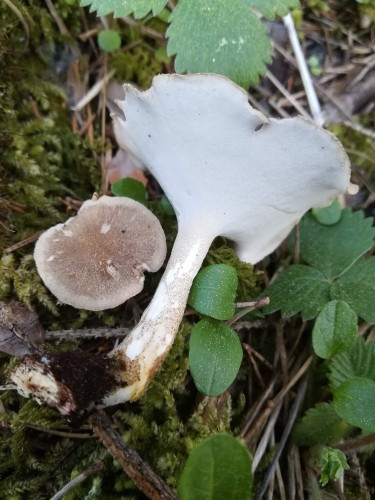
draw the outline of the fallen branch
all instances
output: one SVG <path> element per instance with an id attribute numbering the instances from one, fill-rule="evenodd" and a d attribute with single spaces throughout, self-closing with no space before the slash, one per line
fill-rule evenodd
<path id="1" fill-rule="evenodd" d="M 91 415 L 88 420 L 95 433 L 110 453 L 120 464 L 124 470 L 142 492 L 149 498 L 153 500 L 179 500 L 170 488 L 132 448 L 131 449 L 122 438 L 119 432 L 115 430 L 111 421 L 104 411 L 100 411 Z"/>

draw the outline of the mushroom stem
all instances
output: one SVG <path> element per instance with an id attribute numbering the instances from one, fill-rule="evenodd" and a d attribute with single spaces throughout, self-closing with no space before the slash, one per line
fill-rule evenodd
<path id="1" fill-rule="evenodd" d="M 105 407 L 137 399 L 144 391 L 148 384 L 160 367 L 172 345 L 182 319 L 192 282 L 198 272 L 213 239 L 212 231 L 203 231 L 200 223 L 195 225 L 185 226 L 181 224 L 168 264 L 152 300 L 142 316 L 140 321 L 127 337 L 110 355 L 117 361 L 118 371 L 116 375 L 121 378 L 122 386 L 104 398 L 103 403 Z M 122 374 L 120 371 L 125 365 L 125 369 Z"/>

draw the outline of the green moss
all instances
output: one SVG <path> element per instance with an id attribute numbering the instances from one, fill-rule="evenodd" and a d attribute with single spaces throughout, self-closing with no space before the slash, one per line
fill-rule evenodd
<path id="1" fill-rule="evenodd" d="M 162 64 L 154 58 L 154 54 L 150 50 L 140 45 L 129 51 L 118 51 L 111 56 L 110 63 L 111 67 L 115 70 L 117 80 L 122 81 L 131 81 L 138 84 L 142 88 L 148 88 L 151 86 L 152 78 L 156 75 L 162 72 L 163 68 Z"/>
<path id="2" fill-rule="evenodd" d="M 237 299 L 240 301 L 248 301 L 259 295 L 259 290 L 258 283 L 262 275 L 262 271 L 255 271 L 252 265 L 240 261 L 232 248 L 228 246 L 223 238 L 218 238 L 211 247 L 205 260 L 206 265 L 222 263 L 230 265 L 235 268 L 237 273 L 239 282 L 237 292 Z"/>

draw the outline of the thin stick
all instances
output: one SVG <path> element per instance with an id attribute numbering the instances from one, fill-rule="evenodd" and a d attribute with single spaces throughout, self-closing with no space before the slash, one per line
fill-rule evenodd
<path id="1" fill-rule="evenodd" d="M 9 385 L 4 385 L 0 386 L 0 391 L 15 390 L 17 389 L 16 386 L 15 386 L 11 384 L 7 384 Z"/>
<path id="2" fill-rule="evenodd" d="M 252 472 L 255 472 L 264 454 L 268 445 L 272 433 L 282 406 L 282 401 L 279 401 L 272 414 L 268 422 L 267 426 L 259 443 L 253 458 L 252 468 Z"/>
<path id="3" fill-rule="evenodd" d="M 267 296 L 257 301 L 250 303 L 252 305 L 250 305 L 241 311 L 236 314 L 230 319 L 225 323 L 229 326 L 233 325 L 233 323 L 237 322 L 239 319 L 248 313 L 256 309 L 261 308 L 269 304 L 270 300 Z"/>
<path id="4" fill-rule="evenodd" d="M 19 249 L 27 245 L 36 241 L 39 237 L 42 232 L 40 231 L 33 235 L 9 247 L 4 250 L 4 253 L 10 253 Z"/>
<path id="5" fill-rule="evenodd" d="M 274 474 L 277 465 L 290 433 L 292 429 L 305 394 L 307 385 L 307 376 L 305 375 L 299 386 L 296 398 L 292 406 L 289 417 L 287 422 L 282 436 L 280 442 L 279 446 L 276 451 L 275 455 L 269 467 L 261 485 L 255 495 L 255 500 L 260 500 L 264 494 L 267 489 L 268 485 Z"/>
<path id="6" fill-rule="evenodd" d="M 71 330 L 51 331 L 45 332 L 44 339 L 48 341 L 52 341 L 73 340 L 79 338 L 102 338 L 125 337 L 130 332 L 130 328 L 94 328 L 92 329 Z"/>
<path id="7" fill-rule="evenodd" d="M 275 76 L 268 70 L 266 73 L 266 76 L 273 84 L 287 99 L 295 108 L 298 112 L 308 120 L 312 120 L 312 118 L 306 111 L 293 96 Z"/>
<path id="8" fill-rule="evenodd" d="M 51 15 L 54 19 L 58 27 L 61 34 L 64 35 L 69 35 L 69 32 L 67 28 L 58 13 L 51 0 L 45 0 L 46 3 Z"/>
<path id="9" fill-rule="evenodd" d="M 375 443 L 375 435 L 374 433 L 363 437 L 345 442 L 340 444 L 335 445 L 335 447 L 343 452 L 345 452 L 359 449 L 359 448 L 370 445 L 374 443 Z"/>
<path id="10" fill-rule="evenodd" d="M 80 111 L 93 99 L 102 91 L 104 85 L 112 78 L 114 74 L 114 69 L 108 73 L 95 84 L 91 88 L 76 104 L 76 105 L 71 108 L 74 111 Z"/>
<path id="11" fill-rule="evenodd" d="M 95 438 L 95 436 L 91 434 L 79 433 L 60 431 L 52 429 L 45 428 L 37 426 L 31 424 L 27 424 L 26 427 L 42 432 L 48 433 L 49 434 L 67 438 L 72 439 L 90 439 Z"/>
<path id="12" fill-rule="evenodd" d="M 287 15 L 283 17 L 284 25 L 286 26 L 291 44 L 296 58 L 303 85 L 305 89 L 311 113 L 316 124 L 320 126 L 324 125 L 324 120 L 319 102 L 305 58 L 297 35 L 293 19 L 289 12 Z"/>
<path id="13" fill-rule="evenodd" d="M 8 7 L 18 18 L 22 25 L 26 35 L 26 46 L 28 45 L 30 37 L 30 29 L 28 24 L 21 11 L 9 0 L 3 0 L 4 2 Z"/>
<path id="14" fill-rule="evenodd" d="M 139 455 L 131 448 L 127 444 L 122 438 L 119 432 L 114 429 L 111 421 L 104 411 L 100 411 L 93 414 L 89 417 L 89 421 L 95 433 L 110 453 L 120 464 L 129 477 L 133 480 L 140 490 L 149 498 L 153 500 L 179 500 L 167 484 L 158 476 L 155 473 L 147 463 L 143 461 Z"/>
<path id="15" fill-rule="evenodd" d="M 104 469 L 104 463 L 101 461 L 98 462 L 76 477 L 71 481 L 65 485 L 62 489 L 53 496 L 50 500 L 59 500 L 70 491 L 76 487 L 76 486 L 84 481 L 88 478 Z"/>

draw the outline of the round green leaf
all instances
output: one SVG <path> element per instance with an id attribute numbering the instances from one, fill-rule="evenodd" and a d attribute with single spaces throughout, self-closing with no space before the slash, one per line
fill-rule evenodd
<path id="1" fill-rule="evenodd" d="M 315 218 L 320 224 L 327 225 L 331 225 L 335 224 L 340 220 L 341 216 L 341 207 L 338 200 L 334 200 L 328 207 L 322 208 L 313 208 L 312 213 Z"/>
<path id="2" fill-rule="evenodd" d="M 243 352 L 241 344 L 235 331 L 219 321 L 209 318 L 205 318 L 196 324 L 191 334 L 189 355 L 190 369 L 192 375 L 195 383 L 199 391 L 209 396 L 217 396 L 223 393 L 235 379 L 241 364 Z"/>
<path id="3" fill-rule="evenodd" d="M 117 181 L 111 185 L 111 192 L 117 196 L 128 197 L 145 205 L 147 198 L 147 193 L 145 188 L 143 184 L 139 181 L 132 178 L 124 178 Z"/>
<path id="4" fill-rule="evenodd" d="M 197 445 L 189 456 L 187 460 L 180 479 L 178 491 L 180 500 L 246 500 L 250 498 L 253 479 L 251 470 L 252 460 L 248 451 L 233 437 L 225 434 L 217 434 L 206 439 Z"/>
<path id="5" fill-rule="evenodd" d="M 358 377 L 354 377 L 342 383 L 334 393 L 334 398 L 333 403 L 336 411 L 340 417 L 350 424 L 369 432 L 375 432 L 375 381 L 369 379 Z"/>
<path id="6" fill-rule="evenodd" d="M 225 264 L 215 264 L 207 267 L 200 271 L 194 280 L 188 299 L 188 303 L 199 312 L 217 319 L 226 320 L 233 316 L 235 309 L 234 304 L 238 282 L 237 274 L 234 268 Z"/>
<path id="7" fill-rule="evenodd" d="M 338 300 L 328 302 L 317 317 L 313 330 L 312 337 L 313 347 L 316 354 L 321 358 L 328 359 L 351 348 L 356 339 L 357 329 L 357 316 L 346 302 Z"/>
<path id="8" fill-rule="evenodd" d="M 107 29 L 109 30 L 103 30 L 99 33 L 98 38 L 98 42 L 99 46 L 103 51 L 110 52 L 114 51 L 120 48 L 121 44 L 121 37 L 116 31 Z"/>

